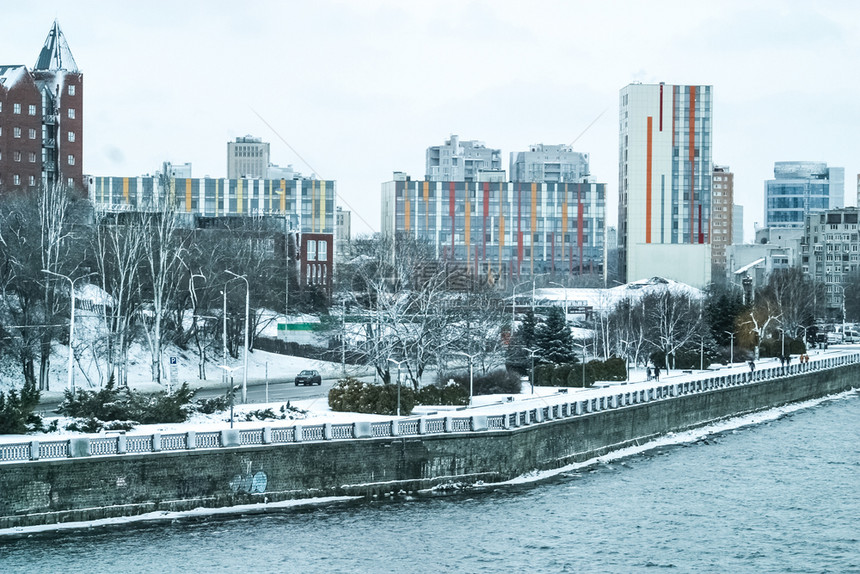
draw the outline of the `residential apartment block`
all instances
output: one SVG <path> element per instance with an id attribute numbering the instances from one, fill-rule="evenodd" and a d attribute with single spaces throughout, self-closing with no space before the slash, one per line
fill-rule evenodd
<path id="1" fill-rule="evenodd" d="M 620 91 L 619 146 L 619 274 L 623 281 L 629 282 L 654 276 L 660 276 L 700 287 L 706 286 L 711 280 L 712 86 L 650 84 L 629 84 Z"/>
<path id="2" fill-rule="evenodd" d="M 574 151 L 571 145 L 553 145 L 535 144 L 530 146 L 529 151 L 519 152 L 511 152 L 510 157 L 510 181 L 527 182 L 557 183 L 568 182 L 582 182 L 590 175 L 588 155 Z"/>
<path id="3" fill-rule="evenodd" d="M 263 142 L 261 138 L 256 138 L 249 135 L 242 137 L 237 137 L 235 141 L 227 143 L 227 179 L 250 178 L 266 178 L 269 166 L 270 152 L 270 146 L 269 142 Z"/>
<path id="4" fill-rule="evenodd" d="M 850 282 L 858 282 L 858 268 L 860 268 L 860 236 L 858 230 L 858 207 L 845 207 L 806 215 L 801 251 L 801 263 L 804 273 L 817 282 L 827 283 L 827 308 L 830 315 L 835 316 L 837 310 L 841 310 L 844 295 L 843 288 Z"/>
<path id="5" fill-rule="evenodd" d="M 426 179 L 430 181 L 478 181 L 480 173 L 484 171 L 501 171 L 501 150 L 488 148 L 482 142 L 471 140 L 461 141 L 457 135 L 453 135 L 441 146 L 433 146 L 426 149 Z"/>
<path id="6" fill-rule="evenodd" d="M 733 174 L 727 166 L 714 166 L 713 171 L 712 194 L 711 251 L 712 261 L 712 276 L 715 277 L 725 273 L 726 265 L 726 247 L 732 244 L 734 235 L 733 230 L 734 221 L 733 214 Z"/>
<path id="7" fill-rule="evenodd" d="M 59 24 L 55 20 L 32 71 L 23 65 L 0 65 L 0 190 L 30 188 L 44 184 L 48 186 L 59 184 L 83 190 L 83 75 L 78 69 Z"/>
<path id="8" fill-rule="evenodd" d="M 844 168 L 828 168 L 825 162 L 786 161 L 774 163 L 774 179 L 765 181 L 765 227 L 790 227 L 803 228 L 808 214 L 844 206 Z"/>
<path id="9" fill-rule="evenodd" d="M 605 183 L 567 183 L 452 181 L 414 181 L 401 172 L 395 172 L 393 181 L 382 184 L 382 234 L 395 237 L 405 236 L 429 242 L 434 247 L 437 259 L 460 264 L 474 279 L 494 282 L 538 274 L 574 275 L 590 273 L 603 274 L 605 227 Z"/>
<path id="10" fill-rule="evenodd" d="M 241 216 L 267 216 L 285 219 L 288 230 L 303 233 L 321 233 L 334 234 L 334 223 L 336 182 L 304 178 L 289 180 L 190 178 L 168 178 L 153 176 L 131 177 L 110 177 L 90 176 L 87 181 L 89 197 L 98 212 L 144 211 L 160 208 L 166 200 L 177 212 L 200 218 L 217 218 Z"/>

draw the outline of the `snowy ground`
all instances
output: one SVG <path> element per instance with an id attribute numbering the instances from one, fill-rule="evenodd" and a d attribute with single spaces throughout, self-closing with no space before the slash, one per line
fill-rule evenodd
<path id="1" fill-rule="evenodd" d="M 436 406 L 420 406 L 415 409 L 412 416 L 439 415 L 467 416 L 473 414 L 488 415 L 512 412 L 511 403 L 520 403 L 522 408 L 531 408 L 556 404 L 606 395 L 609 391 L 601 386 L 614 387 L 623 386 L 626 392 L 648 387 L 653 383 L 646 382 L 646 370 L 637 368 L 630 371 L 630 380 L 616 383 L 599 383 L 594 387 L 586 389 L 578 388 L 534 387 L 534 391 L 525 380 L 520 394 L 475 396 L 471 408 Z M 392 420 L 393 416 L 332 412 L 325 397 L 309 399 L 293 400 L 289 405 L 303 412 L 285 411 L 286 418 L 262 421 L 256 418 L 250 421 L 245 420 L 246 414 L 260 410 L 270 409 L 279 417 L 287 402 L 259 403 L 234 406 L 233 426 L 237 428 L 260 428 L 264 426 L 288 426 L 297 421 L 306 421 L 306 424 L 345 423 L 360 421 L 379 421 Z M 197 414 L 185 423 L 172 424 L 142 425 L 134 428 L 129 434 L 140 434 L 186 432 L 192 430 L 201 432 L 230 428 L 229 412 L 210 415 Z M 661 382 L 674 383 L 700 379 L 704 376 L 722 375 L 749 371 L 746 363 L 736 363 L 732 365 L 712 365 L 708 371 L 687 371 L 677 370 L 661 374 Z M 19 443 L 41 437 L 55 439 L 80 434 L 63 430 L 69 419 L 58 418 L 60 430 L 49 435 L 10 435 L 0 436 L 0 443 Z M 860 345 L 846 346 L 833 347 L 828 352 L 812 351 L 811 359 L 836 356 L 846 351 L 855 352 L 860 350 Z M 281 369 L 297 369 L 300 359 L 280 356 L 258 352 L 261 358 L 267 356 L 273 363 L 282 359 Z M 778 359 L 762 359 L 757 364 L 757 370 L 779 366 Z M 322 365 L 335 375 L 339 374 L 340 365 L 328 363 Z M 50 422 L 51 418 L 46 418 L 46 424 Z"/>

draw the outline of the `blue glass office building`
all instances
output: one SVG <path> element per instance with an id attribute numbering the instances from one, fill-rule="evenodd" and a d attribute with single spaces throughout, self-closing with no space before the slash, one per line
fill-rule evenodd
<path id="1" fill-rule="evenodd" d="M 774 179 L 765 182 L 765 223 L 767 227 L 796 228 L 804 227 L 806 214 L 813 213 L 844 206 L 844 168 L 829 167 L 823 162 L 786 161 L 774 163 Z"/>

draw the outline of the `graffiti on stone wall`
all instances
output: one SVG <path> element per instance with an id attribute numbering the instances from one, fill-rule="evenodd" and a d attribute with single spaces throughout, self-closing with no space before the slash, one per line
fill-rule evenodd
<path id="1" fill-rule="evenodd" d="M 267 475 L 261 470 L 253 471 L 253 463 L 249 460 L 244 460 L 244 467 L 240 473 L 235 475 L 230 481 L 229 486 L 234 493 L 261 493 L 265 492 L 267 485 Z"/>

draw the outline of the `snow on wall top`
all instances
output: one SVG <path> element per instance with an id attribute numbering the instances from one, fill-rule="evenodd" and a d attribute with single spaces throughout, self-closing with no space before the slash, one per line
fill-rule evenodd
<path id="1" fill-rule="evenodd" d="M 564 303 L 565 299 L 572 305 L 576 302 L 583 303 L 597 311 L 609 311 L 627 298 L 636 301 L 645 295 L 666 289 L 675 294 L 683 294 L 695 299 L 702 299 L 705 295 L 701 290 L 683 283 L 659 277 L 654 277 L 607 289 L 593 288 L 540 288 L 535 291 L 535 301 L 550 301 Z M 530 294 L 521 292 L 517 297 L 525 297 Z"/>

